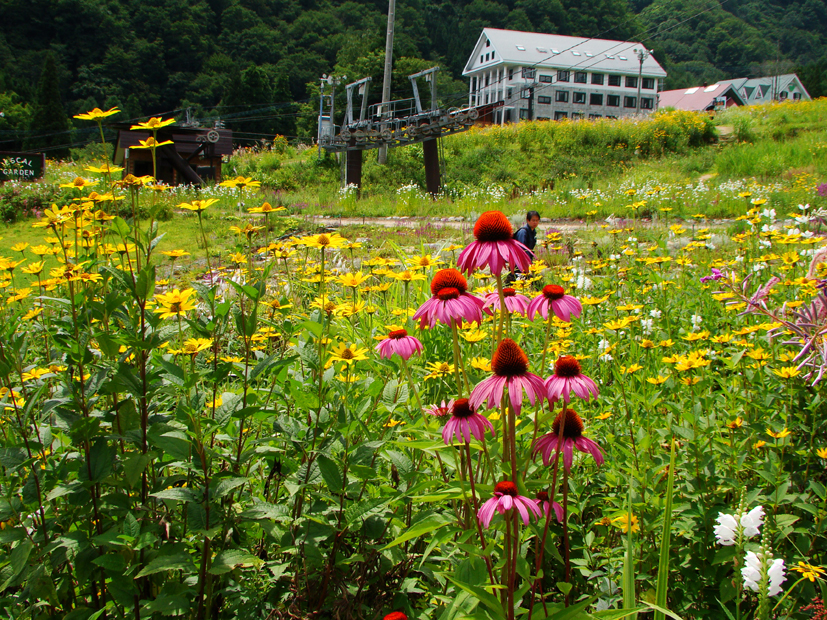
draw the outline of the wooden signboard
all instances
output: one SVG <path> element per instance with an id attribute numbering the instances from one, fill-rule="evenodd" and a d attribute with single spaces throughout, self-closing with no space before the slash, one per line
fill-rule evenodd
<path id="1" fill-rule="evenodd" d="M 45 154 L 41 153 L 32 153 L 8 152 L 0 151 L 0 182 L 7 181 L 33 181 L 43 177 L 45 169 Z"/>

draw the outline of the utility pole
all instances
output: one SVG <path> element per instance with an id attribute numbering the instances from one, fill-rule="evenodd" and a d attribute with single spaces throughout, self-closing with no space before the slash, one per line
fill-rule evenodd
<path id="1" fill-rule="evenodd" d="M 388 105 L 390 99 L 392 72 L 393 48 L 395 16 L 395 0 L 389 0 L 388 20 L 386 40 L 385 59 L 382 98 L 382 104 Z M 383 145 L 379 148 L 378 157 L 378 163 L 382 165 L 386 164 L 387 158 L 387 146 Z M 390 111 L 383 106 L 382 113 L 386 118 L 390 116 Z"/>
<path id="2" fill-rule="evenodd" d="M 637 84 L 636 114 L 639 115 L 641 108 L 641 97 L 642 75 L 642 66 L 644 62 L 649 56 L 651 54 L 651 50 L 644 49 L 634 49 L 634 51 L 637 55 L 639 59 L 639 74 Z"/>

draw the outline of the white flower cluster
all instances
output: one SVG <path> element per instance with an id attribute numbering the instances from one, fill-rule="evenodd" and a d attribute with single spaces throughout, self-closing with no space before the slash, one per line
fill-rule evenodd
<path id="1" fill-rule="evenodd" d="M 739 515 L 731 515 L 719 512 L 719 516 L 716 520 L 717 524 L 714 528 L 715 535 L 718 543 L 725 546 L 730 546 L 736 544 L 739 527 L 745 538 L 752 538 L 760 533 L 760 528 L 763 523 L 764 511 L 761 505 L 748 512 L 744 512 Z"/>
<path id="2" fill-rule="evenodd" d="M 351 183 L 339 189 L 339 194 L 340 198 L 348 198 L 356 195 L 359 189 L 356 184 Z"/>
<path id="3" fill-rule="evenodd" d="M 694 314 L 691 317 L 691 322 L 693 327 L 693 331 L 699 331 L 704 318 L 700 315 Z"/>
<path id="4" fill-rule="evenodd" d="M 782 592 L 781 585 L 786 580 L 784 560 L 779 558 L 773 559 L 771 552 L 762 549 L 757 554 L 748 550 L 745 559 L 745 566 L 740 570 L 744 581 L 744 586 L 756 592 L 760 592 L 762 577 L 766 573 L 768 580 L 767 595 L 776 596 Z"/>

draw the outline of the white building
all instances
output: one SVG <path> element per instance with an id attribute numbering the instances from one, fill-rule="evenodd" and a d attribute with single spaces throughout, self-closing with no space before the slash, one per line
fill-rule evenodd
<path id="1" fill-rule="evenodd" d="M 810 101 L 811 97 L 806 89 L 796 74 L 785 74 L 781 75 L 755 78 L 743 78 L 719 82 L 723 84 L 731 84 L 743 98 L 746 105 L 753 105 L 767 103 L 774 101 Z"/>
<path id="2" fill-rule="evenodd" d="M 651 113 L 658 107 L 658 93 L 662 88 L 666 72 L 650 54 L 645 54 L 641 63 L 638 52 L 645 52 L 644 45 L 637 43 L 485 28 L 462 73 L 470 79 L 469 106 L 503 103 L 494 112 L 493 122 L 515 122 L 522 119 L 547 120 L 551 119 L 617 117 Z"/>

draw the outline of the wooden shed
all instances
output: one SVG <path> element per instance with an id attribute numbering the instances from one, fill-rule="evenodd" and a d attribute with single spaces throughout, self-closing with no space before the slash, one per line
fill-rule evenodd
<path id="1" fill-rule="evenodd" d="M 218 182 L 222 180 L 222 157 L 231 155 L 233 151 L 231 130 L 219 128 L 184 127 L 172 125 L 157 130 L 156 139 L 160 143 L 170 140 L 174 143 L 156 148 L 157 179 L 169 185 L 188 184 L 201 185 L 204 180 L 212 179 Z M 110 126 L 118 130 L 118 135 L 113 160 L 116 165 L 124 167 L 123 175 L 130 174 L 141 176 L 152 174 L 152 154 L 150 149 L 136 148 L 151 136 L 150 132 L 130 130 L 130 124 L 118 123 Z"/>

